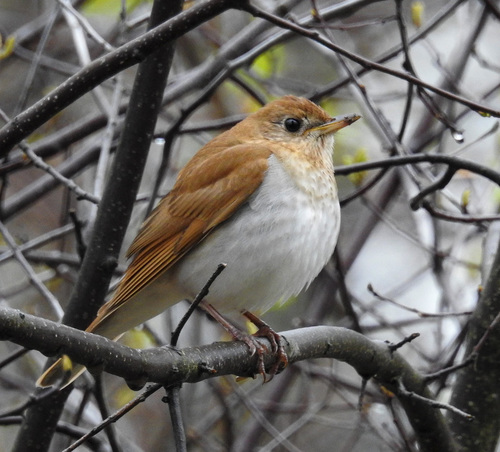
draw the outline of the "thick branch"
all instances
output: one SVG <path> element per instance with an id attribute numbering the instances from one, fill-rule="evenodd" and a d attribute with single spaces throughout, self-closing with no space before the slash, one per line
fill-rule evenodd
<path id="1" fill-rule="evenodd" d="M 194 6 L 128 43 L 102 57 L 97 59 L 67 80 L 31 107 L 20 114 L 0 130 L 0 157 L 4 157 L 14 146 L 29 135 L 49 119 L 89 91 L 114 75 L 144 60 L 161 46 L 173 41 L 186 33 L 230 8 L 237 7 L 239 2 L 235 0 L 208 0 L 194 5 Z"/>
<path id="2" fill-rule="evenodd" d="M 136 197 L 161 103 L 174 52 L 174 42 L 166 39 L 164 47 L 158 44 L 150 48 L 153 52 L 144 51 L 144 57 L 149 56 L 139 66 L 136 76 L 125 121 L 125 125 L 106 187 L 99 208 L 88 248 L 83 261 L 79 276 L 63 319 L 64 323 L 84 329 L 94 317 L 106 294 L 122 243 Z M 28 410 L 14 448 L 14 452 L 22 452 L 33 449 L 34 443 L 40 452 L 48 449 L 60 414 L 64 405 L 66 394 L 62 392 L 42 400 L 39 405 Z M 182 4 L 180 0 L 166 3 L 156 0 L 151 13 L 149 29 L 164 21 L 169 24 L 168 19 L 181 17 L 180 28 L 186 27 L 181 15 Z M 74 95 L 72 83 L 61 85 L 66 86 L 68 98 Z M 206 8 L 208 4 L 224 3 L 215 1 L 203 3 Z M 50 98 L 46 101 L 55 108 L 59 108 L 56 103 L 50 104 Z"/>
<path id="3" fill-rule="evenodd" d="M 476 419 L 472 422 L 467 422 L 459 416 L 451 415 L 451 427 L 462 445 L 464 451 L 470 451 L 493 452 L 496 448 L 500 432 L 500 387 L 498 383 L 500 379 L 500 327 L 497 322 L 500 309 L 500 247 L 499 245 L 490 274 L 477 306 L 470 321 L 467 335 L 465 356 L 475 356 L 474 364 L 462 370 L 458 373 L 452 397 L 452 403 L 468 411 Z"/>
<path id="4" fill-rule="evenodd" d="M 242 342 L 222 342 L 178 351 L 168 347 L 162 347 L 144 350 L 135 350 L 93 334 L 87 333 L 12 309 L 0 307 L 0 339 L 7 340 L 48 355 L 67 354 L 77 361 L 91 368 L 107 371 L 136 383 L 155 382 L 168 385 L 183 382 L 195 383 L 213 377 L 232 374 L 250 376 L 256 368 L 257 357 L 249 355 L 247 346 Z M 346 362 L 365 378 L 373 378 L 396 393 L 399 383 L 409 392 L 430 399 L 432 395 L 425 385 L 423 378 L 402 358 L 396 353 L 391 353 L 386 343 L 373 341 L 360 334 L 344 328 L 320 326 L 283 332 L 285 350 L 291 363 L 312 358 L 330 358 Z M 424 451 L 456 451 L 441 413 L 418 398 L 399 396 L 401 401 L 415 430 Z M 275 358 L 270 352 L 264 358 L 266 366 L 271 367 Z M 258 339 L 270 348 L 266 339 Z"/>

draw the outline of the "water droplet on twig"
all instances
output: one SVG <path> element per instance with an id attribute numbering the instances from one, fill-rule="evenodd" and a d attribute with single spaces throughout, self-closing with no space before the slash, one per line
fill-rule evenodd
<path id="1" fill-rule="evenodd" d="M 464 135 L 463 131 L 459 130 L 453 130 L 451 134 L 452 134 L 453 139 L 459 144 L 464 142 Z"/>

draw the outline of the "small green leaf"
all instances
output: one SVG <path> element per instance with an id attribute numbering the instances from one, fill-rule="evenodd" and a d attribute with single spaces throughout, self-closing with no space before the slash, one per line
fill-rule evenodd
<path id="1" fill-rule="evenodd" d="M 120 13 L 121 9 L 121 2 L 116 0 L 86 0 L 81 10 L 87 14 L 100 15 L 104 14 L 107 15 L 116 15 Z M 126 0 L 126 9 L 127 13 L 134 10 L 138 6 L 143 3 L 151 3 L 151 0 Z"/>
<path id="2" fill-rule="evenodd" d="M 419 1 L 414 1 L 411 5 L 411 15 L 413 24 L 418 28 L 421 27 L 423 20 L 423 15 L 425 7 L 423 2 Z"/>
<path id="3" fill-rule="evenodd" d="M 253 61 L 252 68 L 259 76 L 266 79 L 281 72 L 283 65 L 285 54 L 282 46 L 276 46 L 265 52 L 261 54 Z"/>
<path id="4" fill-rule="evenodd" d="M 469 204 L 470 200 L 471 190 L 469 189 L 467 189 L 463 191 L 461 198 L 461 205 L 462 209 L 466 210 Z"/>
<path id="5" fill-rule="evenodd" d="M 144 349 L 156 345 L 154 339 L 146 329 L 140 328 L 134 328 L 126 333 L 122 341 L 127 346 L 138 349 Z"/>
<path id="6" fill-rule="evenodd" d="M 366 148 L 358 148 L 354 154 L 355 155 L 348 155 L 344 156 L 342 160 L 345 165 L 349 165 L 359 163 L 363 163 L 368 161 L 368 154 Z M 365 171 L 359 171 L 361 172 L 352 173 L 348 175 L 349 180 L 358 188 L 363 182 L 366 176 L 367 172 Z"/>
<path id="7" fill-rule="evenodd" d="M 9 36 L 3 41 L 0 35 L 0 60 L 8 58 L 13 52 L 15 47 L 15 37 L 13 36 Z"/>

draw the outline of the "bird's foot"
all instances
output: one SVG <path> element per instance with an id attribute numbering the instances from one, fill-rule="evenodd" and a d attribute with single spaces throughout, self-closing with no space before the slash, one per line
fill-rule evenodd
<path id="1" fill-rule="evenodd" d="M 263 377 L 265 382 L 271 381 L 274 376 L 282 371 L 288 365 L 288 358 L 282 344 L 282 337 L 277 333 L 265 322 L 255 315 L 248 311 L 243 311 L 243 315 L 258 328 L 257 332 L 252 335 L 246 337 L 256 343 L 263 349 L 264 347 L 252 337 L 265 337 L 271 342 L 271 351 L 276 355 L 276 360 L 268 371 L 269 379 L 265 373 L 265 368 L 263 358 L 263 351 L 260 351 L 258 364 L 259 368 L 259 372 Z M 258 348 L 256 353 L 259 353 Z"/>
<path id="2" fill-rule="evenodd" d="M 243 311 L 242 314 L 259 329 L 252 335 L 242 331 L 226 320 L 214 307 L 207 303 L 202 303 L 201 307 L 206 311 L 236 340 L 244 342 L 248 346 L 251 357 L 256 354 L 258 358 L 257 365 L 257 373 L 263 376 L 264 383 L 271 381 L 274 376 L 282 371 L 288 363 L 288 359 L 285 351 L 281 343 L 282 339 L 280 335 L 273 331 L 272 328 L 259 318 L 248 311 Z M 269 339 L 271 346 L 271 350 L 276 356 L 276 360 L 266 374 L 264 356 L 268 349 L 260 342 L 255 338 L 262 337 Z"/>

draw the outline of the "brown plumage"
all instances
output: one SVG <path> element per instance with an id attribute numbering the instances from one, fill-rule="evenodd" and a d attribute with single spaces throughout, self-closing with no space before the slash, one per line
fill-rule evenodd
<path id="1" fill-rule="evenodd" d="M 332 164 L 333 132 L 354 122 L 360 116 L 352 115 L 332 120 L 325 111 L 306 99 L 287 96 L 269 104 L 205 145 L 180 172 L 173 188 L 145 221 L 127 254 L 132 260 L 113 297 L 100 309 L 96 318 L 86 330 L 115 340 L 128 330 L 156 315 L 184 298 L 193 297 L 204 284 L 218 263 L 227 262 L 228 268 L 212 287 L 208 301 L 224 314 L 253 309 L 263 312 L 275 303 L 297 293 L 317 275 L 332 253 L 338 233 L 340 215 Z M 60 359 L 37 380 L 38 386 L 67 385 L 86 369 L 80 365 L 73 365 L 67 373 L 64 368 L 69 361 Z"/>

